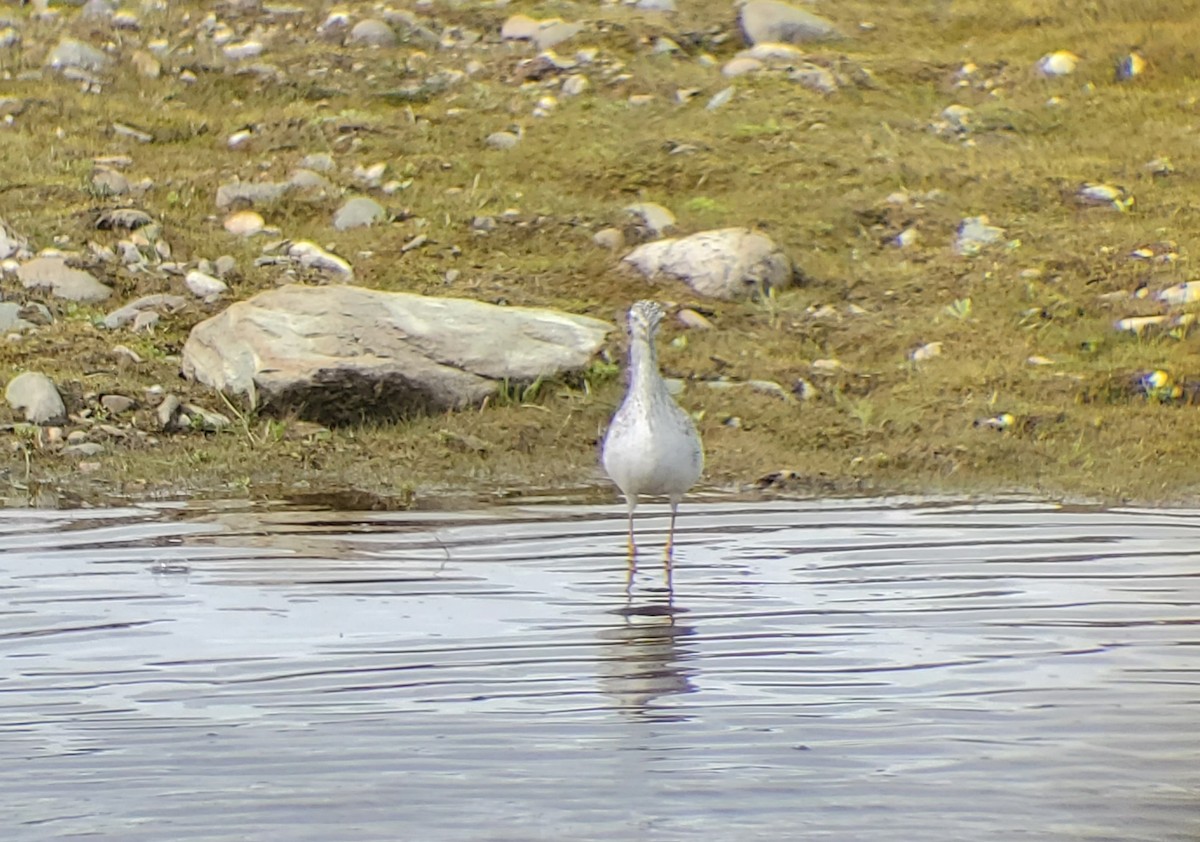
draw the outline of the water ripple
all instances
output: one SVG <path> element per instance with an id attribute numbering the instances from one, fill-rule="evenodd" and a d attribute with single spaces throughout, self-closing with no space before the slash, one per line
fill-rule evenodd
<path id="1" fill-rule="evenodd" d="M 948 840 L 1191 840 L 1200 839 L 1200 512 L 1179 510 L 1067 508 L 1031 502 L 828 501 L 686 506 L 670 579 L 659 554 L 668 521 L 664 507 L 650 507 L 638 523 L 643 552 L 631 579 L 624 559 L 624 509 L 553 505 L 474 512 L 348 514 L 264 509 L 161 507 L 78 512 L 0 512 L 0 800 L 10 839 L 386 839 L 493 840 L 642 838 Z"/>

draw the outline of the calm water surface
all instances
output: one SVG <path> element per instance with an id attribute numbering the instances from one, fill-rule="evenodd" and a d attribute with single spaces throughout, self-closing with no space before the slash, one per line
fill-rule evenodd
<path id="1" fill-rule="evenodd" d="M 621 508 L 543 506 L 464 513 L 375 514 L 167 507 L 78 512 L 0 511 L 0 818 L 4 839 L 220 840 L 897 840 L 1200 840 L 1200 511 L 1069 509 L 1027 502 L 974 505 L 843 502 L 688 505 L 681 517 L 672 593 L 667 590 L 658 553 L 667 520 L 652 506 L 639 522 L 645 550 L 628 594 Z"/>

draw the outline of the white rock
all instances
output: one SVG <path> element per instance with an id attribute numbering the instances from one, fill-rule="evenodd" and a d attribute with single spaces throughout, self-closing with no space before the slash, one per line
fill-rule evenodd
<path id="1" fill-rule="evenodd" d="M 388 24 L 381 20 L 368 18 L 358 22 L 351 30 L 346 40 L 347 45 L 374 47 L 382 48 L 395 46 L 398 42 L 398 38 L 395 32 Z"/>
<path id="2" fill-rule="evenodd" d="M 587 77 L 582 74 L 571 74 L 564 79 L 561 90 L 564 96 L 571 97 L 577 96 L 583 93 L 589 87 L 589 81 Z"/>
<path id="3" fill-rule="evenodd" d="M 226 231 L 237 236 L 248 237 L 262 232 L 265 227 L 265 219 L 255 211 L 240 211 L 229 215 L 222 224 Z"/>
<path id="4" fill-rule="evenodd" d="M 342 280 L 350 280 L 353 276 L 353 269 L 347 261 L 309 241 L 299 241 L 291 244 L 287 252 L 288 256 L 304 268 L 309 268 L 335 275 Z"/>
<path id="5" fill-rule="evenodd" d="M 66 418 L 66 408 L 61 396 L 52 380 L 44 374 L 33 372 L 25 372 L 14 377 L 8 384 L 5 390 L 5 398 L 10 407 L 16 411 L 22 412 L 26 421 L 36 424 L 43 424 Z"/>
<path id="6" fill-rule="evenodd" d="M 228 44 L 222 48 L 223 56 L 232 61 L 240 61 L 260 56 L 264 52 L 265 48 L 262 42 L 255 40 L 247 40 L 240 42 Z"/>
<path id="7" fill-rule="evenodd" d="M 64 256 L 39 256 L 21 265 L 16 274 L 26 289 L 47 288 L 57 297 L 81 302 L 96 302 L 106 300 L 111 294 L 111 288 L 100 282 L 87 271 L 67 266 Z"/>
<path id="8" fill-rule="evenodd" d="M 742 5 L 739 14 L 739 22 L 746 41 L 751 44 L 766 42 L 803 43 L 839 37 L 840 33 L 830 21 L 815 14 L 777 0 L 750 0 Z"/>
<path id="9" fill-rule="evenodd" d="M 1074 72 L 1078 64 L 1079 57 L 1069 51 L 1061 50 L 1043 56 L 1037 63 L 1036 69 L 1039 74 L 1049 78 L 1065 76 Z"/>
<path id="10" fill-rule="evenodd" d="M 642 244 L 623 259 L 649 279 L 665 276 L 682 280 L 702 295 L 724 299 L 744 298 L 774 288 L 785 288 L 794 282 L 794 268 L 790 259 L 767 235 L 744 228 L 729 228 L 697 233 L 683 238 L 671 238 Z"/>
<path id="11" fill-rule="evenodd" d="M 734 95 L 736 90 L 732 85 L 723 89 L 711 97 L 706 105 L 706 110 L 711 111 L 717 110 L 731 101 Z"/>
<path id="12" fill-rule="evenodd" d="M 728 78 L 733 78 L 751 73 L 756 72 L 762 69 L 767 65 L 761 60 L 747 56 L 737 56 L 725 64 L 722 68 L 721 73 Z"/>
<path id="13" fill-rule="evenodd" d="M 625 207 L 625 211 L 631 215 L 655 237 L 659 237 L 665 232 L 676 225 L 676 217 L 671 211 L 660 204 L 652 202 L 638 202 Z"/>
<path id="14" fill-rule="evenodd" d="M 470 300 L 379 291 L 344 285 L 307 286 L 291 285 L 263 292 L 194 327 L 182 351 L 182 373 L 215 389 L 246 396 L 260 407 L 323 422 L 358 422 L 367 417 L 392 418 L 478 406 L 506 382 L 519 384 L 588 366 L 614 326 L 596 319 L 543 309 L 498 306 Z"/>
<path id="15" fill-rule="evenodd" d="M 1005 233 L 1003 229 L 989 224 L 989 218 L 985 215 L 962 219 L 953 248 L 955 253 L 964 256 L 974 256 L 979 254 L 984 247 L 1000 241 Z"/>
<path id="16" fill-rule="evenodd" d="M 201 298 L 208 300 L 217 298 L 228 290 L 228 285 L 222 280 L 197 270 L 192 270 L 187 273 L 184 280 L 186 286 L 192 293 Z"/>

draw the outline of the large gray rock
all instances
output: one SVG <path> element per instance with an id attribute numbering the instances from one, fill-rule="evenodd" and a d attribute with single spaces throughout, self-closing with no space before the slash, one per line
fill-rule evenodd
<path id="1" fill-rule="evenodd" d="M 763 293 L 772 288 L 780 289 L 791 285 L 795 277 L 794 267 L 789 257 L 766 235 L 743 228 L 729 228 L 697 233 L 683 238 L 672 238 L 645 243 L 634 250 L 623 259 L 649 279 L 665 276 L 681 280 L 703 295 L 721 299 L 740 299 Z"/>
<path id="2" fill-rule="evenodd" d="M 65 405 L 53 381 L 45 375 L 37 372 L 25 372 L 14 377 L 8 384 L 5 390 L 5 399 L 12 409 L 23 413 L 26 421 L 36 424 L 41 424 L 64 419 L 66 415 Z"/>
<path id="3" fill-rule="evenodd" d="M 841 37 L 832 22 L 822 17 L 778 0 L 749 0 L 740 7 L 739 22 L 746 41 L 751 44 L 774 42 L 799 44 Z"/>
<path id="4" fill-rule="evenodd" d="M 352 423 L 368 418 L 395 418 L 476 406 L 506 383 L 517 385 L 587 366 L 613 325 L 595 319 L 544 309 L 497 306 L 463 299 L 430 297 L 345 286 L 310 287 L 290 285 L 261 293 L 194 327 L 182 351 L 183 374 L 216 389 L 247 397 L 253 406 L 328 424 Z"/>
<path id="5" fill-rule="evenodd" d="M 26 289 L 47 288 L 57 297 L 75 301 L 88 302 L 96 302 L 106 300 L 111 294 L 111 288 L 100 282 L 87 271 L 68 266 L 64 257 L 54 256 L 40 256 L 20 265 L 17 271 L 17 276 Z"/>

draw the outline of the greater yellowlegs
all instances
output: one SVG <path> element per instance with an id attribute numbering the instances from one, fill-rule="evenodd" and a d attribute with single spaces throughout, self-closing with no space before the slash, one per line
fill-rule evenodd
<path id="1" fill-rule="evenodd" d="M 690 416 L 677 405 L 660 373 L 655 346 L 655 334 L 664 314 L 662 308 L 653 301 L 638 301 L 631 307 L 628 317 L 630 333 L 629 380 L 627 392 L 621 405 L 613 417 L 603 443 L 602 461 L 604 469 L 626 498 L 629 527 L 629 549 L 631 556 L 636 551 L 633 516 L 640 495 L 667 496 L 671 506 L 671 521 L 665 552 L 666 560 L 670 561 L 678 506 L 686 492 L 696 483 L 702 471 L 704 458 L 701 441 Z"/>

